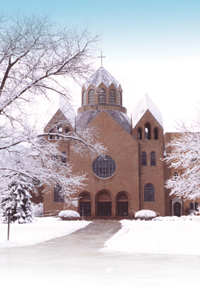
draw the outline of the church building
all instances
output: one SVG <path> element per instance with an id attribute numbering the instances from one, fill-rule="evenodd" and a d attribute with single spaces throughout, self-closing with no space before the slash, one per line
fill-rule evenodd
<path id="1" fill-rule="evenodd" d="M 73 171 L 76 173 L 80 172 L 87 173 L 87 181 L 84 189 L 77 191 L 78 204 L 77 211 L 85 217 L 93 219 L 104 218 L 118 219 L 131 218 L 135 212 L 145 209 L 152 210 L 163 216 L 175 215 L 179 216 L 185 213 L 190 204 L 178 198 L 168 195 L 170 191 L 165 188 L 165 180 L 174 175 L 178 175 L 179 170 L 173 170 L 168 168 L 163 161 L 165 154 L 165 143 L 169 143 L 176 135 L 176 133 L 164 133 L 162 118 L 162 114 L 147 94 L 139 102 L 137 107 L 133 113 L 132 120 L 128 117 L 126 108 L 123 105 L 123 90 L 120 84 L 104 67 L 100 67 L 85 83 L 82 87 L 82 104 L 78 110 L 74 125 L 65 115 L 60 108 L 45 127 L 45 132 L 51 133 L 57 123 L 62 121 L 62 126 L 56 126 L 57 130 L 66 133 L 73 131 L 77 132 L 89 128 L 97 128 L 98 132 L 98 139 L 107 149 L 106 155 L 93 158 L 89 156 L 82 156 L 70 150 L 70 143 L 59 140 L 61 152 L 66 153 L 67 160 L 73 164 Z M 58 197 L 53 186 L 50 193 L 44 193 L 43 199 L 44 207 L 44 211 L 48 211 L 61 210 L 65 209 L 63 199 Z M 49 135 L 50 139 L 54 140 L 55 136 Z"/>

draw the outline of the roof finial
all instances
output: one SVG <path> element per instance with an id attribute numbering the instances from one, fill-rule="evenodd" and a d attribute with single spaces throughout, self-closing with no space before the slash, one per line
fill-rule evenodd
<path id="1" fill-rule="evenodd" d="M 103 67 L 103 58 L 107 58 L 104 56 L 102 56 L 102 52 L 104 51 L 101 51 L 101 56 L 96 57 L 99 58 L 101 58 L 101 67 Z"/>

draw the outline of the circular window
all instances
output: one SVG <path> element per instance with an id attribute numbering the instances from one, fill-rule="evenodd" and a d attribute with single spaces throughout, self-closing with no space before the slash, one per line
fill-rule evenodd
<path id="1" fill-rule="evenodd" d="M 112 176 L 115 173 L 116 167 L 115 161 L 110 157 L 106 155 L 104 156 L 100 156 L 95 159 L 92 165 L 92 169 L 95 175 L 101 178 L 108 178 Z"/>

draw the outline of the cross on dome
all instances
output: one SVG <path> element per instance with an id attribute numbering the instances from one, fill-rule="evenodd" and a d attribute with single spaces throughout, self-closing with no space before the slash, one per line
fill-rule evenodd
<path id="1" fill-rule="evenodd" d="M 107 57 L 102 55 L 102 50 L 101 52 L 101 56 L 96 57 L 99 58 L 101 58 L 101 67 L 103 67 L 103 58 L 105 58 Z"/>

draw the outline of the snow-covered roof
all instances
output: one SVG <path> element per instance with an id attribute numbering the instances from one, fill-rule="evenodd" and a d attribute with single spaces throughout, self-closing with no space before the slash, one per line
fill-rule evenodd
<path id="1" fill-rule="evenodd" d="M 162 115 L 160 111 L 151 99 L 146 93 L 144 96 L 139 102 L 137 106 L 134 111 L 132 119 L 132 123 L 133 127 L 134 128 L 146 111 L 149 110 L 154 117 L 161 126 L 163 129 L 163 126 Z"/>
<path id="2" fill-rule="evenodd" d="M 76 129 L 77 131 L 82 130 L 95 118 L 96 118 L 98 114 L 100 114 L 102 110 L 92 110 L 90 111 L 85 111 L 81 113 L 78 114 L 76 118 Z M 105 110 L 116 122 L 130 134 L 131 132 L 131 122 L 129 117 L 124 113 L 119 111 Z"/>
<path id="3" fill-rule="evenodd" d="M 86 90 L 92 83 L 93 86 L 97 88 L 101 83 L 104 83 L 107 88 L 113 83 L 117 90 L 120 85 L 118 81 L 103 67 L 100 67 L 85 83 L 83 86 L 85 86 Z"/>

